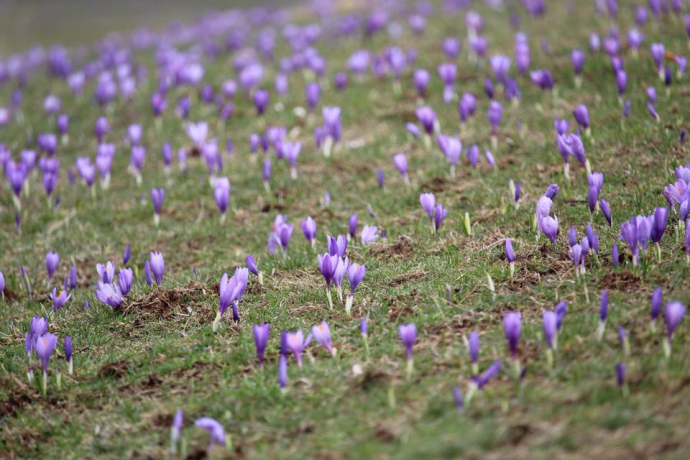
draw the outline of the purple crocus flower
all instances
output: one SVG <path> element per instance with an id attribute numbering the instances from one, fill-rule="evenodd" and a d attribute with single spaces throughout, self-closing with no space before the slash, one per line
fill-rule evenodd
<path id="1" fill-rule="evenodd" d="M 208 123 L 204 122 L 200 122 L 196 123 L 188 123 L 186 126 L 186 132 L 188 136 L 194 143 L 197 148 L 202 149 L 206 142 L 208 135 Z"/>
<path id="2" fill-rule="evenodd" d="M 427 214 L 429 218 L 433 224 L 433 219 L 435 203 L 435 196 L 431 193 L 424 193 L 420 195 L 420 202 L 424 210 Z"/>
<path id="3" fill-rule="evenodd" d="M 366 245 L 367 244 L 375 241 L 379 238 L 378 231 L 378 226 L 373 226 L 365 225 L 361 231 L 360 238 L 362 245 Z"/>
<path id="4" fill-rule="evenodd" d="M 616 74 L 616 82 L 618 90 L 619 96 L 621 96 L 622 97 L 625 93 L 627 86 L 627 75 L 624 70 L 619 70 Z"/>
<path id="5" fill-rule="evenodd" d="M 612 226 L 612 219 L 610 207 L 608 203 L 605 199 L 601 199 L 599 203 L 601 212 L 604 216 L 609 224 L 609 226 Z"/>
<path id="6" fill-rule="evenodd" d="M 119 271 L 118 279 L 118 283 L 122 296 L 127 296 L 131 288 L 133 281 L 134 276 L 132 268 L 124 268 Z"/>
<path id="7" fill-rule="evenodd" d="M 503 325 L 504 330 L 508 343 L 512 358 L 517 361 L 517 350 L 521 332 L 521 314 L 518 312 L 509 312 L 504 316 Z"/>
<path id="8" fill-rule="evenodd" d="M 437 233 L 447 215 L 448 211 L 447 209 L 443 208 L 442 204 L 438 203 L 434 211 L 433 223 L 435 231 Z"/>
<path id="9" fill-rule="evenodd" d="M 408 169 L 408 165 L 407 158 L 404 153 L 397 153 L 393 158 L 393 162 L 400 173 L 404 180 L 406 185 L 409 185 Z"/>
<path id="10" fill-rule="evenodd" d="M 350 216 L 348 223 L 349 229 L 349 234 L 348 232 L 349 237 L 354 239 L 357 230 L 358 224 L 358 214 L 354 214 Z"/>
<path id="11" fill-rule="evenodd" d="M 661 307 L 663 302 L 663 292 L 661 287 L 657 287 L 653 292 L 651 299 L 651 305 L 650 314 L 652 326 L 654 328 L 657 319 L 661 311 Z"/>
<path id="12" fill-rule="evenodd" d="M 288 376 L 288 371 L 287 358 L 285 354 L 281 354 L 279 359 L 279 363 L 278 378 L 279 387 L 284 390 L 287 386 Z"/>
<path id="13" fill-rule="evenodd" d="M 573 68 L 574 72 L 577 76 L 581 75 L 583 68 L 585 57 L 584 52 L 578 49 L 574 49 L 571 53 L 571 61 Z"/>
<path id="14" fill-rule="evenodd" d="M 132 147 L 140 145 L 142 140 L 143 132 L 141 125 L 137 124 L 133 124 L 128 127 L 127 132 L 129 142 Z"/>
<path id="15" fill-rule="evenodd" d="M 305 340 L 304 335 L 301 329 L 294 333 L 287 333 L 285 342 L 287 350 L 292 352 L 300 368 L 302 367 L 302 353 L 304 349 L 308 346 L 312 338 L 311 333 Z"/>
<path id="16" fill-rule="evenodd" d="M 257 265 L 252 255 L 248 255 L 245 261 L 248 269 L 251 272 L 256 276 L 259 276 L 259 273 Z"/>
<path id="17" fill-rule="evenodd" d="M 314 247 L 317 228 L 316 223 L 310 216 L 301 221 L 301 227 L 306 240 Z"/>
<path id="18" fill-rule="evenodd" d="M 554 122 L 554 128 L 556 132 L 557 135 L 562 135 L 567 134 L 569 127 L 569 121 L 566 119 L 555 119 Z"/>
<path id="19" fill-rule="evenodd" d="M 225 178 L 216 178 L 214 182 L 214 199 L 221 213 L 221 218 L 223 221 L 229 203 L 230 189 L 230 184 L 229 179 Z"/>
<path id="20" fill-rule="evenodd" d="M 341 91 L 342 91 L 347 87 L 348 81 L 348 77 L 347 73 L 343 72 L 337 72 L 334 77 L 335 82 L 336 90 Z"/>
<path id="21" fill-rule="evenodd" d="M 356 288 L 360 284 L 364 277 L 366 272 L 366 266 L 354 263 L 351 263 L 347 268 L 347 274 L 350 285 L 350 297 L 353 297 Z"/>
<path id="22" fill-rule="evenodd" d="M 155 188 L 151 190 L 151 199 L 154 209 L 155 216 L 155 220 L 158 221 L 160 212 L 165 198 L 165 189 Z"/>
<path id="23" fill-rule="evenodd" d="M 97 120 L 94 127 L 94 133 L 99 143 L 103 141 L 104 136 L 110 131 L 108 120 L 105 116 L 100 116 Z"/>
<path id="24" fill-rule="evenodd" d="M 436 115 L 432 108 L 428 106 L 424 106 L 416 109 L 416 114 L 419 122 L 422 126 L 429 136 L 434 130 L 434 125 L 436 121 Z"/>
<path id="25" fill-rule="evenodd" d="M 571 248 L 572 257 L 573 263 L 575 267 L 576 273 L 576 277 L 579 273 L 578 268 L 581 262 L 584 266 L 583 249 L 582 245 L 578 244 L 574 244 Z M 586 238 L 582 240 L 586 242 Z"/>
<path id="26" fill-rule="evenodd" d="M 46 393 L 47 379 L 47 371 L 50 360 L 57 343 L 57 337 L 49 332 L 46 332 L 35 339 L 33 346 L 35 352 L 39 359 L 40 359 L 43 371 L 43 392 Z"/>
<path id="27" fill-rule="evenodd" d="M 453 394 L 454 404 L 456 408 L 459 412 L 462 412 L 464 405 L 464 403 L 462 391 L 459 386 L 455 386 L 454 388 L 453 386 Z"/>
<path id="28" fill-rule="evenodd" d="M 590 126 L 590 122 L 588 110 L 585 105 L 582 104 L 577 106 L 573 112 L 573 115 L 578 124 L 587 131 Z"/>
<path id="29" fill-rule="evenodd" d="M 115 272 L 115 264 L 109 260 L 105 265 L 99 263 L 95 266 L 100 279 L 105 283 L 110 283 L 114 282 Z"/>
<path id="30" fill-rule="evenodd" d="M 476 98 L 473 94 L 469 93 L 464 93 L 460 99 L 458 106 L 458 110 L 461 121 L 463 125 L 475 112 L 477 103 Z"/>
<path id="31" fill-rule="evenodd" d="M 340 263 L 342 263 L 341 258 L 337 255 L 333 255 L 326 253 L 318 255 L 318 266 L 327 286 L 327 293 L 329 301 L 329 305 L 332 309 L 331 284 Z"/>
<path id="32" fill-rule="evenodd" d="M 44 173 L 42 176 L 42 180 L 47 197 L 51 196 L 53 192 L 57 182 L 57 175 L 52 173 Z"/>
<path id="33" fill-rule="evenodd" d="M 123 253 L 122 259 L 123 261 L 123 265 L 126 265 L 130 259 L 131 257 L 131 244 L 127 244 Z"/>
<path id="34" fill-rule="evenodd" d="M 270 92 L 267 90 L 259 89 L 254 93 L 253 98 L 253 102 L 259 116 L 263 115 L 268 104 L 270 99 Z"/>
<path id="35" fill-rule="evenodd" d="M 510 239 L 506 237 L 505 244 L 505 251 L 506 257 L 509 262 L 510 266 L 511 277 L 512 277 L 514 273 L 514 269 L 515 255 L 512 243 Z"/>
<path id="36" fill-rule="evenodd" d="M 327 238 L 328 244 L 328 253 L 332 256 L 336 256 L 343 258 L 347 249 L 348 241 L 346 237 L 342 235 L 340 235 L 336 238 L 329 235 Z"/>
<path id="37" fill-rule="evenodd" d="M 505 82 L 509 72 L 511 64 L 511 59 L 504 55 L 495 55 L 490 57 L 489 62 L 492 72 L 494 76 L 499 82 L 503 83 Z"/>
<path id="38" fill-rule="evenodd" d="M 65 304 L 68 302 L 71 297 L 70 293 L 69 296 L 65 290 L 60 290 L 59 295 L 57 292 L 57 288 L 53 288 L 53 289 L 50 295 L 53 305 L 53 312 L 55 312 Z"/>
<path id="39" fill-rule="evenodd" d="M 131 166 L 136 176 L 138 184 L 141 182 L 141 169 L 145 161 L 146 155 L 146 149 L 142 146 L 135 146 L 131 148 L 130 162 Z"/>
<path id="40" fill-rule="evenodd" d="M 479 149 L 477 145 L 473 145 L 467 149 L 467 158 L 471 166 L 476 169 L 479 159 Z"/>
<path id="41" fill-rule="evenodd" d="M 385 184 L 385 175 L 382 169 L 378 167 L 377 172 L 377 181 L 379 188 L 383 189 Z"/>
<path id="42" fill-rule="evenodd" d="M 485 372 L 478 376 L 474 376 L 472 377 L 474 385 L 479 389 L 482 389 L 500 370 L 502 366 L 502 360 L 496 360 Z"/>
<path id="43" fill-rule="evenodd" d="M 614 36 L 609 36 L 604 39 L 604 51 L 611 57 L 615 56 L 619 53 L 620 47 L 620 43 L 618 37 Z"/>
<path id="44" fill-rule="evenodd" d="M 454 37 L 447 37 L 442 40 L 441 47 L 444 53 L 451 59 L 455 60 L 457 57 L 461 49 L 461 44 L 460 40 Z"/>
<path id="45" fill-rule="evenodd" d="M 69 336 L 65 336 L 64 342 L 64 346 L 65 358 L 68 364 L 68 368 L 70 376 L 72 374 L 73 374 L 72 347 L 72 341 L 70 337 Z"/>
<path id="46" fill-rule="evenodd" d="M 635 56 L 636 56 L 640 47 L 644 40 L 644 34 L 636 29 L 632 29 L 628 31 L 627 38 L 628 45 L 633 52 Z"/>
<path id="47" fill-rule="evenodd" d="M 48 274 L 48 280 L 52 280 L 53 275 L 58 267 L 59 263 L 59 254 L 56 252 L 49 251 L 46 256 L 46 267 Z"/>
<path id="48" fill-rule="evenodd" d="M 208 445 L 207 451 L 212 451 L 214 444 L 225 447 L 226 443 L 225 438 L 225 433 L 223 427 L 219 422 L 212 418 L 208 417 L 203 417 L 196 420 L 195 423 L 196 426 L 208 432 L 210 436 L 209 447 Z"/>
<path id="49" fill-rule="evenodd" d="M 494 100 L 494 88 L 493 81 L 488 76 L 484 81 L 484 89 L 485 93 L 490 100 Z"/>
<path id="50" fill-rule="evenodd" d="M 307 105 L 310 111 L 314 112 L 318 104 L 319 100 L 321 96 L 321 88 L 318 82 L 310 82 L 305 86 L 305 90 Z"/>
<path id="51" fill-rule="evenodd" d="M 601 295 L 599 315 L 600 319 L 599 325 L 597 333 L 598 341 L 602 340 L 605 329 L 608 314 L 609 298 L 608 291 L 604 290 Z"/>
<path id="52" fill-rule="evenodd" d="M 430 78 L 429 72 L 424 69 L 415 69 L 413 76 L 413 82 L 417 90 L 418 95 L 421 99 L 425 97 Z"/>
<path id="53" fill-rule="evenodd" d="M 673 301 L 666 304 L 664 311 L 664 317 L 667 328 L 667 335 L 670 342 L 676 329 L 682 319 L 687 308 L 681 303 L 677 301 Z"/>
<path id="54" fill-rule="evenodd" d="M 496 169 L 497 167 L 493 154 L 488 150 L 485 150 L 485 157 L 487 162 L 490 166 L 492 169 Z"/>
<path id="55" fill-rule="evenodd" d="M 664 207 L 659 207 L 655 209 L 653 216 L 653 223 L 651 229 L 650 238 L 657 246 L 660 255 L 660 246 L 659 248 L 660 241 L 666 229 L 668 217 L 668 208 Z"/>
<path id="56" fill-rule="evenodd" d="M 299 156 L 302 146 L 301 142 L 282 142 L 282 150 L 284 158 L 289 162 L 290 166 L 291 177 L 293 180 L 297 179 L 297 160 Z"/>
<path id="57" fill-rule="evenodd" d="M 556 337 L 557 333 L 557 315 L 554 311 L 544 310 L 543 315 L 543 326 L 547 347 L 551 351 L 554 347 L 554 341 Z"/>
<path id="58" fill-rule="evenodd" d="M 655 121 L 659 122 L 660 118 L 654 106 L 651 102 L 647 101 L 646 106 L 650 115 Z"/>
<path id="59" fill-rule="evenodd" d="M 599 51 L 601 46 L 601 42 L 600 38 L 597 34 L 593 33 L 590 36 L 590 41 L 589 39 L 590 45 L 590 49 L 597 52 Z"/>
<path id="60" fill-rule="evenodd" d="M 567 302 L 565 301 L 561 301 L 556 305 L 554 310 L 556 314 L 557 318 L 557 330 L 560 330 L 564 319 L 567 314 Z"/>
<path id="61" fill-rule="evenodd" d="M 596 187 L 594 186 L 590 186 L 589 189 L 588 198 L 588 202 L 590 213 L 591 218 L 592 218 L 596 209 L 597 201 L 598 201 L 599 193 Z"/>
<path id="62" fill-rule="evenodd" d="M 175 454 L 180 435 L 181 430 L 183 425 L 183 411 L 179 408 L 174 415 L 173 422 L 171 428 L 171 443 L 172 447 L 173 455 Z"/>
<path id="63" fill-rule="evenodd" d="M 416 124 L 411 123 L 407 123 L 406 125 L 406 129 L 409 134 L 416 138 L 418 138 L 422 135 L 419 129 Z"/>
<path id="64" fill-rule="evenodd" d="M 332 346 L 331 341 L 331 337 L 329 325 L 324 321 L 322 323 L 317 325 L 313 326 L 312 331 L 312 335 L 314 339 L 328 351 L 331 356 L 335 356 L 335 350 Z"/>
<path id="65" fill-rule="evenodd" d="M 162 253 L 154 251 L 150 253 L 150 269 L 154 277 L 157 284 L 161 286 L 165 268 L 164 259 Z"/>
<path id="66" fill-rule="evenodd" d="M 550 216 L 545 216 L 547 217 L 542 218 L 540 222 L 541 231 L 543 232 L 545 236 L 551 240 L 553 244 L 556 244 L 558 233 L 558 221 Z"/>
<path id="67" fill-rule="evenodd" d="M 398 328 L 400 339 L 404 346 L 406 351 L 407 367 L 408 378 L 410 377 L 413 369 L 413 348 L 417 338 L 417 329 L 414 323 L 410 323 L 405 325 L 400 325 Z"/>
<path id="68" fill-rule="evenodd" d="M 503 114 L 503 110 L 500 102 L 496 101 L 491 101 L 489 106 L 488 113 L 488 117 L 489 121 L 492 126 L 492 133 L 495 137 L 502 119 Z"/>
<path id="69" fill-rule="evenodd" d="M 663 81 L 664 74 L 663 76 L 663 66 L 665 55 L 665 46 L 661 43 L 652 43 L 650 46 L 650 53 L 653 59 L 660 77 Z"/>
<path id="70" fill-rule="evenodd" d="M 100 301 L 113 308 L 117 308 L 123 302 L 122 295 L 119 288 L 116 284 L 104 283 L 99 280 L 98 283 L 98 288 L 96 292 L 96 296 Z"/>
<path id="71" fill-rule="evenodd" d="M 544 193 L 544 196 L 552 200 L 556 198 L 560 189 L 558 185 L 556 184 L 550 184 Z"/>
<path id="72" fill-rule="evenodd" d="M 616 375 L 617 385 L 620 387 L 624 387 L 625 383 L 626 373 L 626 367 L 624 362 L 618 362 L 616 365 Z"/>
<path id="73" fill-rule="evenodd" d="M 478 374 L 478 361 L 480 346 L 479 334 L 475 331 L 470 333 L 468 341 L 468 346 L 470 358 L 472 365 L 472 374 L 474 375 Z"/>
<path id="74" fill-rule="evenodd" d="M 267 323 L 259 325 L 253 325 L 253 333 L 256 349 L 257 356 L 259 364 L 259 367 L 263 367 L 264 355 L 265 350 L 267 345 L 270 332 L 270 325 Z"/>
<path id="75" fill-rule="evenodd" d="M 550 71 L 546 69 L 537 69 L 537 70 L 530 72 L 530 79 L 534 85 L 538 86 L 543 90 L 552 90 L 554 86 L 554 82 L 553 77 Z"/>

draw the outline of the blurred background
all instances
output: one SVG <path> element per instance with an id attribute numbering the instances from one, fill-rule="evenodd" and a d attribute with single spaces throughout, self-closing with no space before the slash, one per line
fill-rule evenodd
<path id="1" fill-rule="evenodd" d="M 222 10 L 234 8 L 249 8 L 271 4 L 286 6 L 297 2 L 297 0 L 0 0 L 0 56 L 24 50 L 35 44 L 49 45 L 55 43 L 61 43 L 66 46 L 88 45 L 114 31 L 130 31 L 144 26 L 160 30 L 174 20 L 188 21 L 197 17 L 209 10 Z"/>

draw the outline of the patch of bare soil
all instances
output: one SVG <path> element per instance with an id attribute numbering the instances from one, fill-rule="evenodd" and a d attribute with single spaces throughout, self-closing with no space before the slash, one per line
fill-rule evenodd
<path id="1" fill-rule="evenodd" d="M 7 398 L 6 400 L 0 401 L 0 419 L 7 419 L 15 415 L 23 410 L 25 406 L 33 403 L 35 399 L 34 394 L 20 389 L 13 388 Z"/>
<path id="2" fill-rule="evenodd" d="M 381 441 L 387 443 L 391 443 L 397 439 L 400 434 L 395 426 L 389 423 L 382 422 L 378 422 L 373 429 L 373 433 L 376 438 Z"/>
<path id="3" fill-rule="evenodd" d="M 200 379 L 202 375 L 204 375 L 213 370 L 220 368 L 220 365 L 214 362 L 195 361 L 192 366 L 188 368 L 180 369 L 176 370 L 172 375 L 175 379 Z"/>
<path id="4" fill-rule="evenodd" d="M 426 273 L 420 269 L 417 269 L 412 271 L 401 274 L 392 278 L 389 284 L 394 287 L 403 286 L 413 281 L 425 278 Z"/>
<path id="5" fill-rule="evenodd" d="M 397 323 L 402 318 L 414 315 L 414 311 L 412 307 L 408 305 L 402 306 L 391 306 L 388 312 L 388 321 L 392 323 Z"/>
<path id="6" fill-rule="evenodd" d="M 448 191 L 454 192 L 458 194 L 463 191 L 472 187 L 473 183 L 470 181 L 450 178 L 441 176 L 433 177 L 430 181 L 421 184 L 420 190 L 429 191 L 438 194 Z"/>
<path id="7" fill-rule="evenodd" d="M 642 280 L 640 276 L 627 270 L 622 271 L 615 271 L 607 273 L 600 281 L 598 285 L 600 289 L 605 289 L 616 290 L 624 292 L 631 292 L 636 291 L 640 288 Z"/>
<path id="8" fill-rule="evenodd" d="M 19 295 L 14 291 L 8 287 L 6 286 L 3 292 L 2 291 L 2 296 L 5 303 L 13 303 L 19 299 Z"/>
<path id="9" fill-rule="evenodd" d="M 129 372 L 130 368 L 129 363 L 127 359 L 123 359 L 113 362 L 109 363 L 103 366 L 98 373 L 98 376 L 102 378 L 110 378 L 119 379 L 125 376 Z"/>
<path id="10" fill-rule="evenodd" d="M 211 292 L 217 292 L 217 289 L 211 291 L 207 285 L 194 281 L 189 281 L 185 286 L 173 288 L 158 287 L 144 296 L 130 301 L 122 311 L 126 314 L 135 314 L 138 320 L 155 319 L 169 320 L 177 316 L 185 318 L 194 317 L 200 323 L 207 323 L 213 320 L 215 316 L 215 310 L 210 306 L 200 300 Z M 192 311 L 187 310 L 190 306 Z"/>
<path id="11" fill-rule="evenodd" d="M 375 256 L 380 256 L 386 259 L 400 259 L 407 260 L 413 257 L 414 253 L 414 243 L 412 239 L 405 235 L 401 235 L 398 239 L 398 241 L 392 244 L 379 244 L 372 247 L 371 252 Z"/>

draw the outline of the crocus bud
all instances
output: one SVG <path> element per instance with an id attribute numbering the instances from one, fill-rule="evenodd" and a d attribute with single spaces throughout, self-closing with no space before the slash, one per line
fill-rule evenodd
<path id="1" fill-rule="evenodd" d="M 604 290 L 601 295 L 600 308 L 599 314 L 600 320 L 597 335 L 597 340 L 601 341 L 603 337 L 605 329 L 608 312 L 609 298 L 608 291 Z"/>
<path id="2" fill-rule="evenodd" d="M 667 329 L 667 340 L 664 341 L 664 350 L 666 359 L 669 359 L 671 354 L 671 344 L 675 330 L 684 316 L 686 309 L 684 305 L 677 301 L 673 301 L 666 304 L 664 311 L 664 317 Z"/>
<path id="3" fill-rule="evenodd" d="M 253 333 L 256 349 L 257 356 L 259 367 L 263 367 L 264 353 L 268 340 L 270 332 L 270 327 L 268 323 L 258 325 L 253 325 Z"/>
<path id="4" fill-rule="evenodd" d="M 472 374 L 477 376 L 478 372 L 478 359 L 480 347 L 479 334 L 474 330 L 470 335 L 468 341 L 468 349 L 472 366 Z"/>
<path id="5" fill-rule="evenodd" d="M 398 329 L 399 333 L 400 339 L 404 346 L 406 351 L 407 363 L 407 373 L 408 379 L 410 378 L 413 370 L 413 347 L 417 337 L 417 330 L 414 322 L 406 325 L 400 325 Z"/>
<path id="6" fill-rule="evenodd" d="M 616 378 L 617 384 L 623 391 L 624 395 L 627 395 L 628 390 L 625 382 L 626 376 L 626 368 L 625 363 L 619 361 L 616 365 Z"/>
<path id="7" fill-rule="evenodd" d="M 663 292 L 661 287 L 657 287 L 653 292 L 651 299 L 651 310 L 650 308 L 651 326 L 652 332 L 655 332 L 656 326 L 656 321 L 660 313 L 663 300 Z"/>
<path id="8" fill-rule="evenodd" d="M 64 344 L 65 358 L 68 363 L 68 368 L 70 376 L 71 375 L 73 374 L 73 370 L 72 349 L 72 342 L 70 337 L 65 335 Z"/>
<path id="9" fill-rule="evenodd" d="M 514 252 L 512 243 L 510 239 L 506 237 L 505 244 L 505 249 L 506 257 L 509 262 L 511 278 L 514 276 L 514 270 L 515 254 Z"/>
<path id="10" fill-rule="evenodd" d="M 521 332 L 521 316 L 519 312 L 509 312 L 504 316 L 503 323 L 504 330 L 509 347 L 510 352 L 513 359 L 517 359 L 517 349 Z"/>

